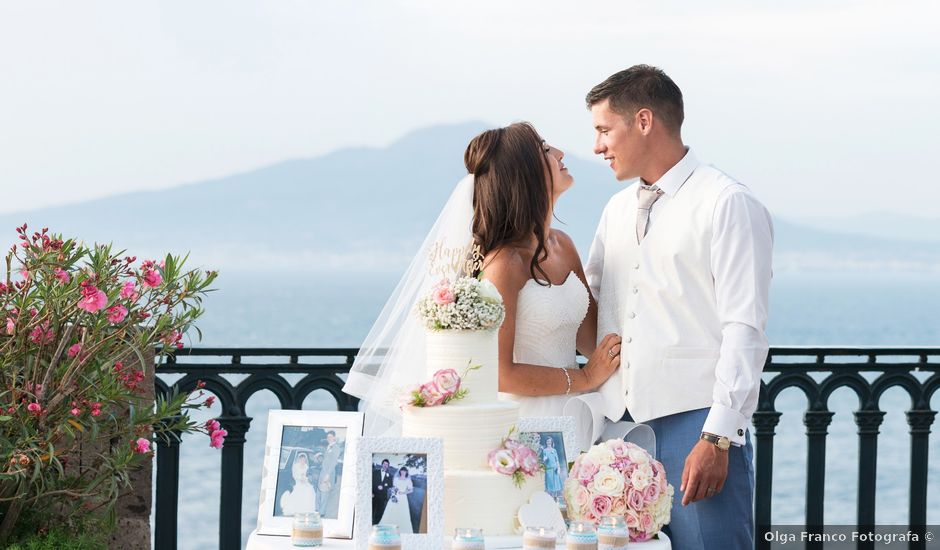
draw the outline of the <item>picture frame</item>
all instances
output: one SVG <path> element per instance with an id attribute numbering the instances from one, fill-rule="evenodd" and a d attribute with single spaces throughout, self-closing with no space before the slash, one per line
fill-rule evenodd
<path id="1" fill-rule="evenodd" d="M 356 488 L 356 476 L 349 459 L 357 455 L 357 448 L 363 432 L 363 413 L 354 412 L 299 410 L 271 410 L 268 415 L 267 438 L 264 454 L 258 517 L 258 534 L 290 536 L 295 512 L 320 511 L 326 538 L 350 538 L 353 530 Z"/>
<path id="2" fill-rule="evenodd" d="M 357 494 L 354 538 L 357 550 L 366 550 L 372 526 L 381 522 L 399 525 L 402 547 L 417 550 L 439 550 L 444 536 L 443 529 L 444 476 L 443 469 L 443 445 L 440 438 L 410 438 L 366 437 L 359 441 L 356 465 Z M 387 478 L 393 472 L 392 480 Z"/>
<path id="3" fill-rule="evenodd" d="M 563 487 L 569 471 L 568 465 L 577 457 L 579 451 L 574 417 L 568 416 L 556 417 L 521 417 L 517 425 L 520 441 L 530 445 L 538 445 L 537 453 L 541 462 L 546 466 L 545 477 L 545 492 L 552 496 L 561 508 L 566 508 Z M 536 442 L 533 434 L 538 434 Z"/>

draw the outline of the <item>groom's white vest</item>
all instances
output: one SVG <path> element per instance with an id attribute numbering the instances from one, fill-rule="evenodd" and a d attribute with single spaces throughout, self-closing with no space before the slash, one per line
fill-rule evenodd
<path id="1" fill-rule="evenodd" d="M 610 333 L 620 334 L 623 338 L 620 369 L 599 389 L 604 398 L 604 415 L 613 420 L 619 420 L 627 408 L 635 421 L 642 422 L 672 414 L 712 406 L 715 371 L 721 343 L 721 328 L 718 316 L 710 260 L 713 213 L 722 190 L 738 183 L 712 166 L 700 165 L 673 197 L 663 194 L 654 206 L 654 220 L 641 244 L 637 244 L 635 232 L 637 212 L 637 183 L 614 196 L 607 205 L 602 221 L 606 235 L 602 250 L 591 250 L 604 256 L 599 288 L 594 288 L 598 305 L 598 338 Z"/>

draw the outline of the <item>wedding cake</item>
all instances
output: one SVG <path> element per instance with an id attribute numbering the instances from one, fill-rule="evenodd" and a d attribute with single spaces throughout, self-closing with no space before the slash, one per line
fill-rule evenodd
<path id="1" fill-rule="evenodd" d="M 507 535 L 516 533 L 516 517 L 519 509 L 533 493 L 545 487 L 542 475 L 528 477 L 521 488 L 516 486 L 512 477 L 494 471 L 488 463 L 488 454 L 499 447 L 519 420 L 519 404 L 498 399 L 497 331 L 441 331 L 427 333 L 427 368 L 429 378 L 438 371 L 450 369 L 462 372 L 471 364 L 481 366 L 462 379 L 461 387 L 467 390 L 466 398 L 442 406 L 426 407 L 406 406 L 403 410 L 403 437 L 433 437 L 443 439 L 445 492 L 444 496 L 445 532 L 452 532 L 457 527 L 479 527 L 488 535 Z"/>

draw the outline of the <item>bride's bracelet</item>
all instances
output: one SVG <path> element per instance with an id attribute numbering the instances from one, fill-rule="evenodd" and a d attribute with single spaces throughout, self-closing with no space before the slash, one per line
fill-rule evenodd
<path id="1" fill-rule="evenodd" d="M 568 368 L 562 368 L 566 377 L 567 381 L 567 389 L 565 393 L 565 396 L 570 395 L 572 386 L 572 379 Z"/>

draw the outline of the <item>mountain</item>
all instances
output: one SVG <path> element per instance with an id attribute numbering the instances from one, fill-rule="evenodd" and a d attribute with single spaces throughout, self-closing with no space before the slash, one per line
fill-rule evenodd
<path id="1" fill-rule="evenodd" d="M 850 216 L 822 218 L 807 218 L 794 220 L 799 224 L 818 229 L 876 237 L 918 242 L 940 243 L 940 218 L 934 218 L 905 215 L 892 212 L 879 211 Z"/>
<path id="2" fill-rule="evenodd" d="M 34 229 L 43 227 L 94 242 L 110 242 L 140 257 L 191 251 L 191 264 L 226 269 L 289 269 L 323 271 L 400 271 L 413 254 L 458 180 L 465 174 L 462 159 L 467 142 L 487 125 L 474 122 L 418 129 L 385 148 L 348 148 L 314 158 L 290 160 L 244 173 L 157 191 L 135 192 L 75 204 L 0 216 L 0 226 L 12 244 L 15 238 L 14 227 L 26 222 Z M 895 238 L 882 238 L 815 229 L 777 219 L 775 223 L 777 264 L 790 269 L 889 266 L 905 268 L 940 270 L 940 243 L 921 243 Z M 603 164 L 568 155 L 564 161 L 575 178 L 575 186 L 562 199 L 555 216 L 564 223 L 556 225 L 569 233 L 586 257 L 600 213 L 611 195 L 623 188 Z"/>

